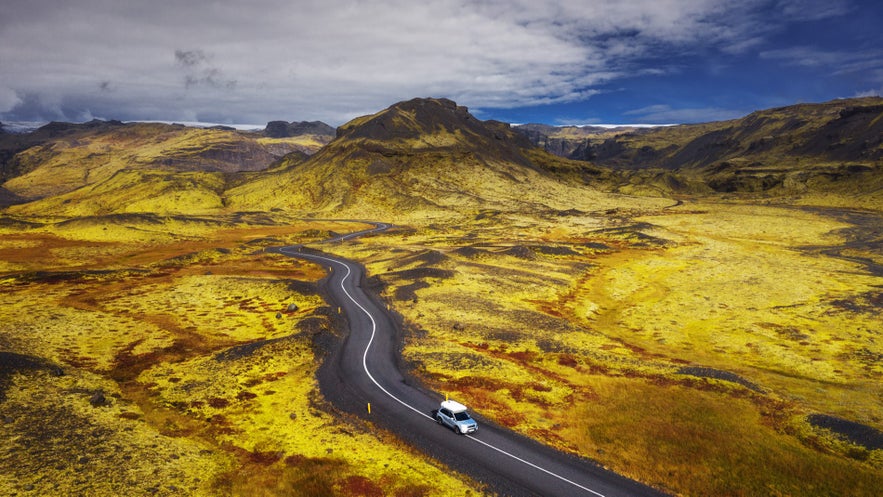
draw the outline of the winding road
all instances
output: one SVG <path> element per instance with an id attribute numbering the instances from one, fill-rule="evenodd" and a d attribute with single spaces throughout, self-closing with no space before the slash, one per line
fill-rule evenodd
<path id="1" fill-rule="evenodd" d="M 399 362 L 399 329 L 391 313 L 371 294 L 361 289 L 366 271 L 359 264 L 294 245 L 272 249 L 279 253 L 316 262 L 328 268 L 331 274 L 321 283 L 331 303 L 341 308 L 349 324 L 349 330 L 340 346 L 332 346 L 319 371 L 320 388 L 324 396 L 337 408 L 360 416 L 395 433 L 403 439 L 454 470 L 468 475 L 502 495 L 515 496 L 592 496 L 596 497 L 661 496 L 665 494 L 604 469 L 589 461 L 555 450 L 494 424 L 480 416 L 481 406 L 471 406 L 473 415 L 479 423 L 479 432 L 461 437 L 434 422 L 432 415 L 443 396 L 425 389 L 402 374 Z M 371 222 L 375 228 L 336 237 L 325 242 L 336 242 L 385 230 L 391 225 Z"/>

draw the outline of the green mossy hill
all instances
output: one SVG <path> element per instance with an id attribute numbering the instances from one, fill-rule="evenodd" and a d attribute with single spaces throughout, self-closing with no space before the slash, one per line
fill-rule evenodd
<path id="1" fill-rule="evenodd" d="M 334 128 L 320 121 L 314 121 L 310 122 L 306 121 L 297 122 L 275 121 L 269 121 L 262 133 L 265 136 L 272 138 L 279 138 L 294 137 L 308 135 L 326 138 L 328 142 L 335 137 L 336 132 Z"/>
<path id="2" fill-rule="evenodd" d="M 858 162 L 866 164 L 883 162 L 883 97 L 836 100 L 819 104 L 803 104 L 758 111 L 740 119 L 727 121 L 636 130 L 624 128 L 612 131 L 613 136 L 603 134 L 569 135 L 557 128 L 518 127 L 538 145 L 551 137 L 561 140 L 570 139 L 579 143 L 567 157 L 610 167 L 633 169 L 651 167 L 671 169 L 712 169 L 727 161 L 742 161 L 767 165 L 794 166 L 807 162 L 822 163 Z"/>
<path id="3" fill-rule="evenodd" d="M 55 122 L 49 123 L 29 133 L 12 133 L 4 132 L 0 133 L 0 184 L 12 178 L 28 172 L 27 167 L 32 164 L 23 164 L 13 160 L 16 154 L 36 145 L 71 134 L 87 132 L 98 132 L 102 130 L 108 130 L 122 124 L 118 121 L 104 121 L 94 120 L 86 123 L 76 124 Z"/>
<path id="4" fill-rule="evenodd" d="M 677 195 L 727 196 L 789 204 L 883 209 L 883 98 L 865 98 L 758 111 L 740 120 L 645 130 L 594 130 L 583 147 L 595 154 L 592 163 L 559 157 L 533 145 L 528 137 L 499 122 L 477 120 L 467 109 L 447 99 L 415 99 L 396 104 L 375 114 L 355 119 L 337 129 L 337 137 L 325 146 L 311 137 L 277 138 L 225 129 L 202 129 L 173 125 L 98 121 L 79 125 L 53 123 L 29 135 L 0 135 L 0 143 L 12 157 L 1 165 L 4 181 L 0 186 L 0 204 L 19 214 L 99 215 L 133 212 L 172 213 L 283 209 L 296 212 L 384 218 L 406 212 L 505 210 L 603 210 L 614 193 L 644 198 L 620 201 L 639 203 Z M 571 128 L 563 134 L 579 135 Z"/>
<path id="5" fill-rule="evenodd" d="M 67 193 L 45 198 L 38 201 L 9 207 L 8 212 L 21 215 L 38 215 L 50 213 L 54 215 L 75 217 L 127 213 L 151 213 L 163 215 L 180 214 L 193 215 L 206 214 L 219 211 L 224 207 L 223 193 L 226 185 L 225 175 L 221 173 L 196 171 L 176 172 L 149 170 L 126 170 L 117 171 L 109 178 Z"/>
<path id="6" fill-rule="evenodd" d="M 83 186 L 96 184 L 108 179 L 121 170 L 160 170 L 174 172 L 233 172 L 261 170 L 286 154 L 296 150 L 316 151 L 321 144 L 304 148 L 296 138 L 271 139 L 257 133 L 250 133 L 221 128 L 207 129 L 155 123 L 122 123 L 114 121 L 93 121 L 85 124 L 51 123 L 31 133 L 19 135 L 9 134 L 0 135 L 0 177 L 7 204 L 25 200 L 31 200 L 68 193 Z"/>
<path id="7" fill-rule="evenodd" d="M 433 211 L 466 211 L 491 208 L 513 210 L 570 209 L 577 197 L 582 209 L 595 198 L 596 192 L 581 184 L 579 189 L 552 171 L 557 168 L 568 175 L 586 175 L 587 164 L 555 157 L 533 146 L 526 138 L 499 122 L 477 120 L 466 108 L 444 99 L 415 99 L 394 105 L 374 115 L 357 118 L 339 128 L 337 138 L 306 161 L 296 155 L 250 181 L 228 190 L 228 206 L 238 210 L 282 208 L 335 213 L 339 215 L 384 216 Z"/>
<path id="8" fill-rule="evenodd" d="M 567 146 L 574 150 L 568 156 L 620 173 L 612 176 L 616 189 L 624 185 L 646 191 L 656 190 L 665 194 L 740 194 L 772 196 L 798 203 L 879 209 L 883 207 L 883 98 L 857 98 L 818 104 L 804 104 L 759 111 L 737 120 L 699 124 L 614 132 L 614 136 L 596 135 L 575 138 Z M 531 139 L 540 144 L 549 137 L 542 129 L 529 128 Z"/>
<path id="9" fill-rule="evenodd" d="M 481 160 L 509 161 L 529 166 L 532 162 L 524 156 L 523 151 L 534 146 L 523 136 L 513 131 L 508 124 L 495 121 L 480 121 L 470 114 L 467 108 L 445 99 L 418 98 L 396 104 L 376 114 L 356 119 L 340 127 L 337 133 L 337 145 L 358 145 L 361 151 L 377 153 L 388 156 L 407 155 L 429 151 L 470 154 Z M 328 151 L 336 152 L 340 147 Z"/>

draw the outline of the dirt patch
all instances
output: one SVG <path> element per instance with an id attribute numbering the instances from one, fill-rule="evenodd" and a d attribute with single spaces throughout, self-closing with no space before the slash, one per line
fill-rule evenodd
<path id="1" fill-rule="evenodd" d="M 842 245 L 834 246 L 807 246 L 802 248 L 809 252 L 820 252 L 829 256 L 851 261 L 864 265 L 869 272 L 876 276 L 883 276 L 883 264 L 879 256 L 883 249 L 883 225 L 880 214 L 875 212 L 865 212 L 840 209 L 820 208 L 805 208 L 811 212 L 828 216 L 852 225 L 852 227 L 841 229 L 836 232 L 847 241 Z"/>
<path id="2" fill-rule="evenodd" d="M 412 263 L 417 262 L 424 266 L 437 265 L 446 260 L 448 257 L 438 250 L 427 250 L 408 257 L 402 258 L 400 262 L 401 266 L 406 266 Z"/>
<path id="3" fill-rule="evenodd" d="M 531 260 L 535 259 L 535 254 L 529 247 L 525 246 L 514 246 L 500 252 L 500 253 L 521 259 L 526 260 Z"/>
<path id="4" fill-rule="evenodd" d="M 200 453 L 198 447 L 172 439 L 165 439 L 145 429 L 143 423 L 118 417 L 116 422 L 100 416 L 88 416 L 68 404 L 76 404 L 79 393 L 42 390 L 39 385 L 31 385 L 29 391 L 38 401 L 4 405 L 5 422 L 0 424 L 0 434 L 7 442 L 0 450 L 0 466 L 8 478 L 15 482 L 20 495 L 188 495 L 197 493 L 200 478 L 210 476 L 214 466 L 213 457 Z M 199 460 L 199 475 L 194 469 Z"/>
<path id="5" fill-rule="evenodd" d="M 486 250 L 482 249 L 472 246 L 466 246 L 454 250 L 453 253 L 463 257 L 471 259 L 479 257 L 490 253 Z"/>
<path id="6" fill-rule="evenodd" d="M 652 224 L 640 222 L 632 224 L 597 230 L 592 232 L 593 235 L 597 235 L 627 242 L 633 247 L 640 248 L 663 248 L 672 246 L 672 242 L 645 233 L 642 231 L 656 229 Z"/>
<path id="7" fill-rule="evenodd" d="M 463 371 L 487 369 L 495 367 L 498 363 L 483 355 L 471 353 L 459 352 L 435 352 L 424 354 L 419 360 L 428 363 L 436 363 L 448 365 L 450 370 L 455 371 Z"/>
<path id="8" fill-rule="evenodd" d="M 170 346 L 159 348 L 143 354 L 137 354 L 133 353 L 136 347 L 141 344 L 142 340 L 137 340 L 122 349 L 114 358 L 114 365 L 109 375 L 114 380 L 122 383 L 134 380 L 140 373 L 156 364 L 163 362 L 172 363 L 179 362 L 230 346 L 230 342 L 210 341 L 197 334 L 183 330 L 178 330 L 179 337 Z"/>
<path id="9" fill-rule="evenodd" d="M 533 247 L 533 250 L 544 255 L 561 256 L 573 256 L 580 255 L 580 253 L 567 246 L 553 246 L 539 245 Z"/>
<path id="10" fill-rule="evenodd" d="M 266 346 L 277 343 L 291 341 L 296 338 L 296 334 L 272 339 L 260 340 L 244 344 L 233 346 L 214 355 L 213 359 L 220 362 L 236 360 L 251 356 L 260 349 Z"/>
<path id="11" fill-rule="evenodd" d="M 883 291 L 871 291 L 857 296 L 853 298 L 832 300 L 830 304 L 834 309 L 843 311 L 856 312 L 878 312 L 880 308 L 883 308 Z"/>
<path id="12" fill-rule="evenodd" d="M 850 442 L 863 447 L 869 450 L 878 450 L 883 449 L 883 432 L 869 426 L 858 423 L 833 416 L 822 414 L 813 414 L 807 417 L 807 421 L 813 426 L 818 428 L 822 428 L 830 431 Z"/>
<path id="13" fill-rule="evenodd" d="M 341 485 L 341 488 L 345 493 L 347 495 L 371 497 L 383 497 L 385 494 L 383 488 L 378 485 L 367 478 L 359 475 L 349 476 Z"/>
<path id="14" fill-rule="evenodd" d="M 299 293 L 303 295 L 313 295 L 318 293 L 319 289 L 318 284 L 314 282 L 310 281 L 294 280 L 288 280 L 288 289 L 294 292 Z"/>
<path id="15" fill-rule="evenodd" d="M 279 238 L 273 237 L 262 237 L 256 239 L 250 240 L 246 242 L 245 241 L 246 245 L 253 246 L 267 247 L 270 246 L 279 246 L 284 244 L 285 242 Z"/>
<path id="16" fill-rule="evenodd" d="M 703 378 L 710 378 L 739 384 L 751 390 L 762 393 L 764 391 L 759 386 L 745 379 L 734 373 L 729 372 L 706 367 L 697 367 L 691 366 L 689 367 L 683 367 L 678 370 L 677 374 L 688 375 Z"/>
<path id="17" fill-rule="evenodd" d="M 73 271 L 36 271 L 16 274 L 14 277 L 16 281 L 23 284 L 30 283 L 43 283 L 47 284 L 62 283 L 85 281 L 97 281 L 109 279 L 117 279 L 131 276 L 148 274 L 148 271 L 136 270 L 125 270 L 121 271 L 113 270 L 75 270 Z"/>
<path id="18" fill-rule="evenodd" d="M 412 280 L 428 278 L 447 279 L 453 277 L 453 271 L 438 268 L 424 267 L 411 269 L 386 273 L 390 276 L 403 279 L 410 279 Z"/>
<path id="19" fill-rule="evenodd" d="M 13 229 L 20 230 L 25 230 L 38 228 L 44 226 L 43 224 L 39 223 L 21 220 L 8 217 L 0 217 L 0 227 Z"/>
<path id="20" fill-rule="evenodd" d="M 587 242 L 582 244 L 583 247 L 589 249 L 593 251 L 612 251 L 613 248 L 603 243 L 593 242 Z"/>
<path id="21" fill-rule="evenodd" d="M 422 289 L 431 287 L 430 285 L 423 281 L 417 281 L 417 282 L 397 288 L 394 295 L 397 300 L 413 300 L 417 299 L 416 291 Z"/>
<path id="22" fill-rule="evenodd" d="M 5 399 L 5 393 L 10 384 L 11 376 L 17 373 L 26 373 L 38 371 L 47 371 L 54 376 L 62 376 L 64 373 L 61 367 L 41 358 L 17 353 L 0 351 L 0 403 Z"/>

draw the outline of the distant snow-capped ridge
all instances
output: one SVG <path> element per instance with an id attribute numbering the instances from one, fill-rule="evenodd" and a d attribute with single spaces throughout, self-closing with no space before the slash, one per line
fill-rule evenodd
<path id="1" fill-rule="evenodd" d="M 573 126 L 582 128 L 587 127 L 592 127 L 609 129 L 626 128 L 650 128 L 663 127 L 676 126 L 679 124 L 574 124 Z M 557 127 L 563 127 L 567 125 L 560 125 Z"/>
<path id="2" fill-rule="evenodd" d="M 237 124 L 215 123 L 187 121 L 144 120 L 138 120 L 134 121 L 122 121 L 125 123 L 148 123 L 175 124 L 190 127 L 204 128 L 223 127 L 233 128 L 239 131 L 261 131 L 265 129 L 265 125 L 251 124 Z M 10 122 L 4 121 L 0 123 L 0 130 L 7 133 L 20 134 L 30 133 L 50 123 L 49 121 L 14 121 Z M 74 124 L 83 124 L 81 123 L 71 123 Z"/>
<path id="3" fill-rule="evenodd" d="M 136 121 L 122 121 L 126 123 L 154 123 L 183 125 L 189 127 L 205 128 L 222 127 L 226 127 L 235 129 L 239 131 L 260 131 L 265 129 L 265 124 L 239 124 L 217 123 L 200 122 L 190 121 L 178 121 L 156 120 L 138 120 Z"/>
<path id="4" fill-rule="evenodd" d="M 680 125 L 676 123 L 666 124 L 590 124 L 575 123 L 571 124 L 553 124 L 548 126 L 555 128 L 566 128 L 570 127 L 583 128 L 602 128 L 607 129 L 630 128 L 651 128 L 675 126 Z M 513 127 L 529 125 L 531 123 L 510 123 Z"/>

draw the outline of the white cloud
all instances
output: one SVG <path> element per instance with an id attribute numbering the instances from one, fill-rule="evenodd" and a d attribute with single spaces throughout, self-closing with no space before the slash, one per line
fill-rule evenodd
<path id="1" fill-rule="evenodd" d="M 554 124 L 560 126 L 585 126 L 601 124 L 602 120 L 598 118 L 587 118 L 583 119 L 565 118 L 559 118 L 555 120 Z"/>
<path id="2" fill-rule="evenodd" d="M 821 50 L 808 46 L 798 46 L 781 49 L 763 51 L 758 55 L 763 59 L 769 59 L 780 60 L 787 64 L 791 65 L 804 66 L 809 67 L 827 65 L 844 61 L 850 58 L 852 54 L 846 53 Z"/>
<path id="3" fill-rule="evenodd" d="M 851 10 L 848 1 L 844 0 L 780 0 L 780 7 L 783 15 L 794 20 L 808 21 L 823 20 L 833 17 L 845 15 Z"/>
<path id="4" fill-rule="evenodd" d="M 733 110 L 713 107 L 703 108 L 672 108 L 671 106 L 662 104 L 663 105 L 655 105 L 624 112 L 624 115 L 633 116 L 639 121 L 647 123 L 658 123 L 662 124 L 708 122 L 735 119 L 743 116 L 744 112 Z"/>
<path id="5" fill-rule="evenodd" d="M 759 55 L 762 59 L 777 60 L 787 65 L 811 68 L 820 68 L 826 70 L 828 74 L 838 76 L 847 75 L 860 77 L 865 81 L 874 81 L 883 83 L 883 49 L 876 48 L 861 50 L 827 50 L 809 46 L 797 46 L 782 49 L 763 51 Z"/>
<path id="6" fill-rule="evenodd" d="M 742 52 L 759 45 L 770 24 L 757 9 L 776 0 L 630 0 L 435 0 L 427 3 L 408 0 L 351 1 L 347 0 L 256 0 L 249 2 L 213 0 L 83 0 L 62 3 L 55 0 L 5 0 L 0 23 L 0 61 L 9 89 L 30 94 L 45 107 L 68 118 L 90 114 L 127 119 L 167 119 L 256 122 L 278 119 L 321 119 L 336 123 L 414 96 L 446 96 L 471 107 L 502 108 L 584 100 L 596 93 L 599 85 L 626 76 L 666 71 L 665 56 L 652 65 L 646 61 L 661 54 L 698 49 Z M 23 106 L 7 97 L 5 102 L 38 112 L 42 105 Z M 784 8 L 797 9 L 797 0 L 783 3 Z M 812 12 L 831 12 L 820 3 Z"/>
<path id="7" fill-rule="evenodd" d="M 21 103 L 21 99 L 20 99 L 15 91 L 8 87 L 0 86 L 0 112 L 6 112 L 11 110 L 17 105 Z"/>
<path id="8" fill-rule="evenodd" d="M 851 97 L 850 98 L 876 97 L 883 97 L 883 87 L 877 89 L 872 89 L 858 92 Z"/>

